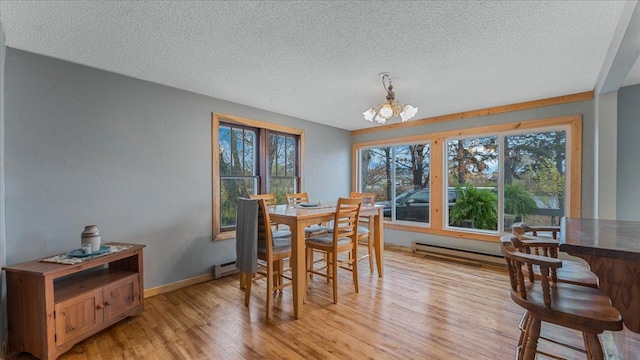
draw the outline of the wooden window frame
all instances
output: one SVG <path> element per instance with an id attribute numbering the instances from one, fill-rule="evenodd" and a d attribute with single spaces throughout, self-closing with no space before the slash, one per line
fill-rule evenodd
<path id="1" fill-rule="evenodd" d="M 212 241 L 231 239 L 236 237 L 236 231 L 221 231 L 220 196 L 220 186 L 219 158 L 220 154 L 219 139 L 219 131 L 220 123 L 226 123 L 259 129 L 264 129 L 270 131 L 299 137 L 297 166 L 299 175 L 298 186 L 302 192 L 302 174 L 304 154 L 304 131 L 299 129 L 241 117 L 227 114 L 217 113 L 212 113 L 212 125 L 211 129 L 212 149 Z M 259 169 L 268 170 L 264 155 L 259 157 L 258 162 Z M 260 141 L 262 147 L 257 151 L 260 153 L 266 153 L 267 141 Z M 260 181 L 260 191 L 264 193 L 265 189 L 264 181 Z"/>
<path id="2" fill-rule="evenodd" d="M 566 216 L 573 217 L 581 217 L 582 127 L 582 115 L 577 115 L 566 116 L 468 128 L 452 130 L 434 133 L 428 133 L 396 138 L 385 139 L 354 143 L 352 147 L 352 189 L 359 189 L 359 154 L 361 149 L 376 146 L 393 146 L 397 144 L 412 142 L 424 142 L 429 141 L 431 145 L 431 178 L 430 182 L 431 202 L 430 227 L 408 225 L 385 221 L 384 228 L 432 234 L 458 238 L 495 242 L 499 241 L 500 234 L 487 234 L 457 230 L 445 227 L 443 210 L 445 171 L 446 139 L 454 137 L 475 137 L 490 134 L 500 134 L 525 130 L 544 130 L 548 128 L 563 126 L 568 127 L 567 142 L 567 152 L 566 156 L 569 174 L 567 185 L 568 208 Z"/>

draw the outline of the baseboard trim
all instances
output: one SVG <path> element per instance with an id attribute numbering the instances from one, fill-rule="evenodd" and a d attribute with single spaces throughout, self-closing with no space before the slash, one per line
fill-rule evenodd
<path id="1" fill-rule="evenodd" d="M 209 273 L 190 278 L 167 284 L 152 288 L 146 289 L 144 291 L 144 298 L 148 298 L 157 295 L 180 289 L 189 286 L 205 282 L 213 279 L 213 274 Z"/>

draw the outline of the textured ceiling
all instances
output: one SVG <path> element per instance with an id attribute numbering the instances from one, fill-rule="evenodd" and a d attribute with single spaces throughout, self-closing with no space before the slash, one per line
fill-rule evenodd
<path id="1" fill-rule="evenodd" d="M 384 1 L 214 1 L 52 1 L 44 2 L 0 1 L 0 18 L 4 28 L 7 46 L 53 57 L 349 130 L 375 126 L 363 120 L 362 112 L 384 100 L 385 94 L 377 74 L 384 71 L 391 72 L 397 98 L 420 108 L 416 119 L 593 90 L 609 49 L 624 7 L 622 1 Z"/>

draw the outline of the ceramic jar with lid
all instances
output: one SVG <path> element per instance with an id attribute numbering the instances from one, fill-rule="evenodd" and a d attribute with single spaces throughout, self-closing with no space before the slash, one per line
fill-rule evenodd
<path id="1" fill-rule="evenodd" d="M 82 245 L 87 244 L 91 244 L 91 248 L 92 252 L 96 252 L 100 250 L 101 242 L 101 235 L 100 231 L 96 225 L 87 225 L 81 235 L 81 241 Z"/>

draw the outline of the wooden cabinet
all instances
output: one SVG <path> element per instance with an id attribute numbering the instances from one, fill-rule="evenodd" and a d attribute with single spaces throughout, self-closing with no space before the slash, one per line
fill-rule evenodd
<path id="1" fill-rule="evenodd" d="M 129 316 L 136 315 L 143 311 L 143 263 L 142 250 L 145 245 L 134 245 L 129 249 L 86 261 L 78 264 L 68 265 L 33 261 L 6 267 L 7 285 L 9 352 L 27 352 L 42 359 L 54 359 L 84 339 Z M 126 244 L 106 244 L 110 245 L 128 245 Z"/>

